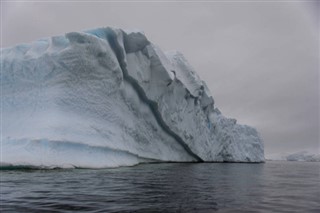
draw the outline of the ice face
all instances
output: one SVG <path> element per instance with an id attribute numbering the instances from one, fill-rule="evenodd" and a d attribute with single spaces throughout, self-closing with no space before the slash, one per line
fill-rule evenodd
<path id="1" fill-rule="evenodd" d="M 256 130 L 248 126 L 236 124 L 235 120 L 226 118 L 214 107 L 214 101 L 206 85 L 188 63 L 181 53 L 175 52 L 164 53 L 155 45 L 150 42 L 142 32 L 136 30 L 131 31 L 109 28 L 101 28 L 84 32 L 72 32 L 65 35 L 39 40 L 30 44 L 24 44 L 2 50 L 2 59 L 1 64 L 3 128 L 2 155 L 2 163 L 57 167 L 72 165 L 76 167 L 110 167 L 134 164 L 147 161 L 205 161 L 260 162 L 264 161 L 263 146 L 262 140 Z"/>

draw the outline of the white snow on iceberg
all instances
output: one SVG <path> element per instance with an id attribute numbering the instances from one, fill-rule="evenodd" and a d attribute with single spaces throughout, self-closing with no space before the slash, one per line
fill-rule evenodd
<path id="1" fill-rule="evenodd" d="M 23 44 L 1 50 L 2 112 L 2 137 L 1 164 L 6 165 L 29 165 L 43 167 L 88 167 L 93 168 L 114 167 L 152 161 L 189 162 L 211 161 L 216 162 L 264 162 L 263 142 L 257 131 L 252 127 L 236 124 L 236 120 L 225 118 L 214 105 L 214 101 L 208 88 L 181 54 L 175 51 L 165 53 L 149 41 L 142 32 L 136 31 L 131 32 L 107 27 L 83 32 L 75 32 L 36 41 L 30 44 Z"/>

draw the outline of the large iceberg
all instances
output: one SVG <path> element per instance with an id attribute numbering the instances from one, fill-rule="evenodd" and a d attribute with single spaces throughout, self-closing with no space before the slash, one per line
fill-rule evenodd
<path id="1" fill-rule="evenodd" d="M 73 32 L 58 36 L 38 40 L 30 44 L 22 44 L 1 50 L 1 84 L 2 122 L 1 165 L 27 165 L 39 167 L 82 167 L 96 168 L 132 165 L 144 162 L 264 162 L 263 142 L 257 131 L 249 126 L 236 124 L 236 120 L 224 117 L 214 105 L 214 101 L 207 86 L 188 63 L 181 53 L 175 51 L 163 52 L 155 45 L 150 42 L 142 32 L 117 29 L 107 27 L 83 32 Z"/>

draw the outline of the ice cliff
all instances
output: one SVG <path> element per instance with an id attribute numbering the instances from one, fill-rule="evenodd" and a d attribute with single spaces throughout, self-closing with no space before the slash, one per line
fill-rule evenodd
<path id="1" fill-rule="evenodd" d="M 29 165 L 43 167 L 91 167 L 95 168 L 133 165 L 142 162 L 164 161 L 177 162 L 264 162 L 263 142 L 256 130 L 250 126 L 236 124 L 236 120 L 224 117 L 214 105 L 214 101 L 208 88 L 181 54 L 177 52 L 163 52 L 148 40 L 142 32 L 121 30 L 107 27 L 83 32 L 72 32 L 65 35 L 38 40 L 30 44 L 23 44 L 1 50 L 2 126 L 1 163 L 7 165 Z"/>

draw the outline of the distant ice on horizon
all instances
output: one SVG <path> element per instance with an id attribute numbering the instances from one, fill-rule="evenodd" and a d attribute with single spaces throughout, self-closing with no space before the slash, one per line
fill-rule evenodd
<path id="1" fill-rule="evenodd" d="M 266 160 L 277 161 L 296 161 L 313 162 L 320 162 L 320 154 L 318 153 L 313 153 L 309 151 L 307 151 L 303 150 L 305 151 L 300 151 L 292 153 L 279 153 L 266 156 Z"/>

